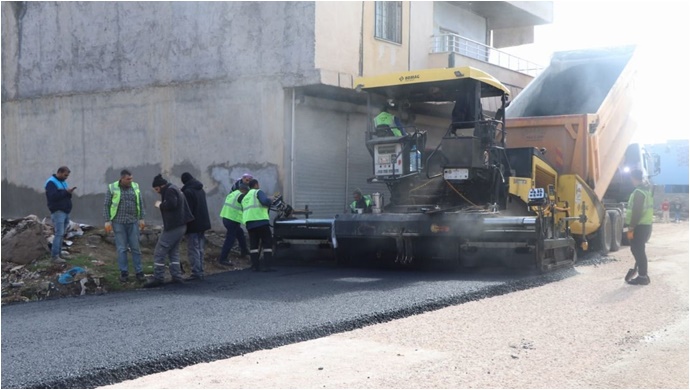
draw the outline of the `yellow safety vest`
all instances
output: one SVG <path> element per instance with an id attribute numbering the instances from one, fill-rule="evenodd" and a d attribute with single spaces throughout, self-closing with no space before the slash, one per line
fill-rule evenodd
<path id="1" fill-rule="evenodd" d="M 225 202 L 220 214 L 221 217 L 230 220 L 240 223 L 242 223 L 243 217 L 243 212 L 241 204 L 237 201 L 241 193 L 238 189 L 229 193 L 226 197 Z"/>
<path id="2" fill-rule="evenodd" d="M 367 207 L 370 207 L 372 203 L 372 199 L 371 199 L 370 195 L 364 195 L 363 198 Z M 356 209 L 357 201 L 353 201 L 351 204 L 351 212 L 352 210 L 353 214 Z"/>
<path id="3" fill-rule="evenodd" d="M 118 208 L 121 197 L 121 192 L 119 184 L 119 180 L 115 182 L 110 184 L 109 189 L 112 194 L 113 195 L 109 212 L 110 214 L 110 220 L 114 219 L 117 213 Z M 140 198 L 140 192 L 138 184 L 132 181 L 132 187 L 135 193 L 136 202 L 137 210 L 137 219 L 141 219 Z"/>
<path id="4" fill-rule="evenodd" d="M 383 111 L 374 118 L 374 124 L 376 128 L 380 125 L 385 125 L 389 126 L 395 137 L 396 136 L 402 136 L 402 132 L 400 130 L 395 124 L 395 118 L 393 114 Z"/>
<path id="5" fill-rule="evenodd" d="M 268 207 L 260 203 L 258 199 L 257 194 L 259 190 L 255 189 L 251 189 L 245 196 L 242 201 L 243 219 L 243 223 L 248 223 L 246 222 L 252 221 L 269 220 L 269 216 Z"/>
<path id="6" fill-rule="evenodd" d="M 640 225 L 651 225 L 653 221 L 653 214 L 654 210 L 653 201 L 653 196 L 650 190 L 638 187 L 632 193 L 629 198 L 628 205 L 626 211 L 626 215 L 625 220 L 626 224 L 630 224 L 632 216 L 632 206 L 635 193 L 638 191 L 644 195 L 645 199 L 641 218 L 639 222 Z"/>

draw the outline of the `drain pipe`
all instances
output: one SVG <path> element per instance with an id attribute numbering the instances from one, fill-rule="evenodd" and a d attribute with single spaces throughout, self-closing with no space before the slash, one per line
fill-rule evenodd
<path id="1" fill-rule="evenodd" d="M 348 188 L 349 190 L 349 182 L 350 174 L 349 176 L 350 148 L 350 114 L 346 114 L 346 160 L 345 169 L 346 173 L 344 201 L 344 206 L 343 210 L 346 212 L 349 199 Z"/>
<path id="2" fill-rule="evenodd" d="M 296 98 L 295 88 L 292 88 L 291 114 L 291 128 L 290 155 L 290 203 L 295 204 L 294 182 L 295 174 L 294 176 L 295 144 L 295 96 Z"/>

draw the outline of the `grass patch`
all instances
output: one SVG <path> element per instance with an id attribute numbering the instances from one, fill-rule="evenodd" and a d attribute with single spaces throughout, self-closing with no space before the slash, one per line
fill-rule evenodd
<path id="1" fill-rule="evenodd" d="M 90 256 L 82 255 L 75 256 L 67 262 L 71 268 L 77 266 L 85 269 L 96 277 L 100 277 L 101 285 L 105 286 L 108 291 L 120 291 L 135 288 L 139 288 L 143 283 L 136 280 L 135 274 L 130 254 L 128 254 L 129 281 L 125 283 L 119 282 L 120 272 L 116 258 L 102 259 L 103 265 L 97 265 Z M 142 267 L 145 274 L 153 274 L 153 259 L 142 256 Z"/>

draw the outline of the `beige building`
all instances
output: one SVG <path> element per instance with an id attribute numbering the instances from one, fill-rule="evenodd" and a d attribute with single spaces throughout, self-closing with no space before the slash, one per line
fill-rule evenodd
<path id="1" fill-rule="evenodd" d="M 43 189 L 44 180 L 62 164 L 72 168 L 70 184 L 79 186 L 72 218 L 87 223 L 100 223 L 102 205 L 107 183 L 116 180 L 120 169 L 129 168 L 144 188 L 158 172 L 180 185 L 179 176 L 187 170 L 204 182 L 215 227 L 221 226 L 218 214 L 225 196 L 234 180 L 247 170 L 254 173 L 267 193 L 281 192 L 296 209 L 309 205 L 314 217 L 330 217 L 345 210 L 354 187 L 369 192 L 386 190 L 366 183 L 372 172 L 371 158 L 364 145 L 364 132 L 370 119 L 363 94 L 353 91 L 355 77 L 437 67 L 474 66 L 494 75 L 516 94 L 530 82 L 540 66 L 509 55 L 498 49 L 533 42 L 533 26 L 552 22 L 552 2 L 136 2 L 86 3 L 2 2 L 2 216 L 48 215 Z M 450 116 L 442 112 L 417 113 L 414 124 L 429 131 L 431 139 L 441 137 Z M 149 207 L 151 221 L 161 221 L 154 208 Z M 144 202 L 152 206 L 155 194 L 148 191 Z"/>

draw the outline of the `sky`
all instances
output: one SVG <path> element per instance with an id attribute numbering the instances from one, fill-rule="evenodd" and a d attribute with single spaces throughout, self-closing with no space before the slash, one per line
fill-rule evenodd
<path id="1" fill-rule="evenodd" d="M 553 24 L 535 27 L 535 43 L 501 50 L 544 65 L 548 65 L 551 54 L 558 51 L 635 44 L 639 53 L 639 69 L 634 100 L 633 114 L 639 125 L 633 142 L 662 143 L 669 140 L 690 138 L 690 122 L 686 118 L 690 116 L 690 8 L 689 1 L 568 1 L 554 1 Z"/>

